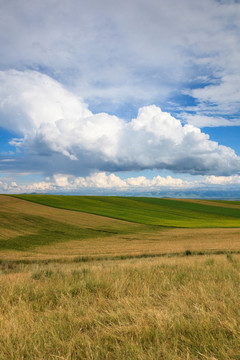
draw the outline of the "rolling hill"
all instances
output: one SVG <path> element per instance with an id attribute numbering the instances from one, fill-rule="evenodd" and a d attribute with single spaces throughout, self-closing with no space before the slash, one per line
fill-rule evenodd
<path id="1" fill-rule="evenodd" d="M 240 227 L 240 208 L 239 203 L 234 202 L 208 201 L 195 200 L 187 201 L 157 198 L 101 196 L 73 196 L 51 195 L 17 195 L 16 197 L 40 204 L 58 208 L 77 211 L 94 214 L 127 221 L 136 223 L 169 227 L 191 228 L 236 227 Z"/>

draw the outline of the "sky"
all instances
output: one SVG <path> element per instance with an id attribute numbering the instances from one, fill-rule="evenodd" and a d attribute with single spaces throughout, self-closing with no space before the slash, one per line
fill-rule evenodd
<path id="1" fill-rule="evenodd" d="M 106 0 L 0 0 L 0 193 L 40 193 L 145 195 L 168 196 L 240 198 L 240 0 L 130 0 L 126 1 Z"/>

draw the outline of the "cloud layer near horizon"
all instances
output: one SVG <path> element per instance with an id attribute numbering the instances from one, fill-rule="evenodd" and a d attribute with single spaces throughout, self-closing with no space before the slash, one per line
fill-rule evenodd
<path id="1" fill-rule="evenodd" d="M 220 145 L 212 140 L 198 128 L 187 124 L 183 126 L 181 122 L 155 105 L 140 108 L 137 117 L 128 122 L 118 117 L 105 113 L 93 114 L 79 97 L 68 91 L 59 83 L 48 76 L 35 71 L 0 71 L 0 80 L 3 85 L 0 89 L 0 126 L 16 134 L 16 138 L 12 140 L 11 144 L 24 151 L 27 159 L 15 158 L 13 162 L 9 161 L 1 162 L 1 167 L 5 166 L 10 171 L 26 171 L 31 168 L 48 175 L 56 173 L 70 173 L 76 175 L 87 175 L 93 171 L 115 171 L 153 169 L 166 169 L 176 172 L 182 172 L 193 174 L 231 175 L 240 172 L 240 159 L 231 148 Z"/>
<path id="2" fill-rule="evenodd" d="M 104 172 L 98 172 L 86 177 L 76 177 L 71 175 L 61 174 L 57 174 L 42 181 L 25 184 L 18 183 L 10 179 L 0 178 L 0 193 L 30 193 L 35 192 L 56 193 L 60 192 L 77 193 L 84 193 L 85 191 L 96 192 L 99 190 L 111 190 L 118 193 L 144 192 L 159 191 L 164 193 L 167 190 L 175 190 L 182 191 L 190 189 L 203 188 L 213 189 L 221 191 L 226 190 L 226 185 L 228 185 L 228 191 L 240 186 L 240 175 L 229 176 L 227 177 L 222 176 L 218 177 L 214 176 L 203 176 L 199 179 L 194 181 L 189 181 L 178 178 L 174 178 L 170 176 L 164 177 L 156 176 L 151 179 L 148 179 L 144 176 L 133 177 L 122 179 L 114 174 L 107 174 Z"/>

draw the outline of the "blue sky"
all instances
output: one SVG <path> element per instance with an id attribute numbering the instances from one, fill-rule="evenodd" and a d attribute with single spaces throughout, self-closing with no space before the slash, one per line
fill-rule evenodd
<path id="1" fill-rule="evenodd" d="M 1 56 L 0 61 L 0 193 L 34 192 L 73 193 L 162 194 L 186 193 L 213 191 L 223 194 L 232 190 L 236 198 L 240 187 L 240 5 L 239 1 L 196 0 L 158 0 L 130 0 L 126 2 L 111 0 L 68 0 L 41 0 L 8 1 L 0 0 L 1 11 L 0 30 Z"/>

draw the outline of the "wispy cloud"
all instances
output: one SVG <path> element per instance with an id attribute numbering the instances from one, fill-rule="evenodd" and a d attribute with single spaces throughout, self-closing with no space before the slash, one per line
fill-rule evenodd
<path id="1" fill-rule="evenodd" d="M 216 116 L 218 115 L 212 116 L 202 115 L 200 111 L 199 115 L 197 112 L 194 115 L 186 112 L 182 112 L 180 118 L 185 122 L 199 128 L 208 127 L 229 126 L 240 126 L 240 116 L 239 118 L 229 119 L 224 118 L 221 116 Z"/>
<path id="2" fill-rule="evenodd" d="M 191 0 L 149 1 L 132 0 L 125 2 L 110 0 L 91 0 L 87 1 L 69 0 L 67 6 L 65 1 L 29 0 L 23 1 L 18 0 L 13 2 L 2 2 L 1 10 L 2 18 L 0 29 L 2 36 L 0 40 L 1 52 L 0 66 L 2 70 L 11 69 L 34 69 L 52 76 L 77 94 L 81 94 L 85 101 L 96 107 L 121 107 L 125 104 L 144 104 L 155 103 L 163 107 L 174 94 L 180 94 L 187 90 L 195 99 L 198 104 L 194 110 L 203 116 L 208 116 L 209 105 L 214 105 L 212 117 L 216 117 L 216 124 L 222 124 L 222 120 L 219 116 L 219 110 L 225 115 L 234 114 L 239 111 L 240 13 L 240 3 L 235 1 L 203 0 L 197 3 Z"/>

